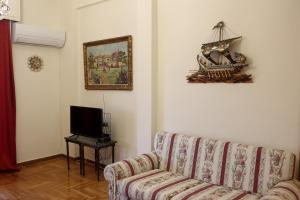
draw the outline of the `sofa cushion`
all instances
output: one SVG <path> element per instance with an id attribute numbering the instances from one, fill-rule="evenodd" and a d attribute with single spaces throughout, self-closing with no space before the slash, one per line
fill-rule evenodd
<path id="1" fill-rule="evenodd" d="M 105 176 L 107 180 L 111 180 L 115 179 L 116 180 L 125 178 L 134 175 L 155 169 L 157 169 L 159 164 L 158 156 L 155 152 L 151 152 L 151 153 L 141 155 L 117 162 L 112 164 L 105 168 L 104 172 L 104 176 Z"/>
<path id="2" fill-rule="evenodd" d="M 300 182 L 297 180 L 291 180 L 289 181 L 285 181 L 281 182 L 276 185 L 265 194 L 261 199 L 262 200 L 299 200 L 300 198 Z"/>
<path id="3" fill-rule="evenodd" d="M 241 199 L 246 200 L 257 200 L 261 196 L 250 194 L 247 192 L 240 190 L 236 190 L 203 182 L 198 180 L 192 179 L 182 175 L 162 170 L 157 169 L 137 175 L 120 180 L 117 182 L 118 194 L 121 199 L 142 200 L 142 199 L 147 200 L 189 200 L 193 199 L 214 200 L 220 200 L 224 199 L 229 200 L 237 200 Z"/>
<path id="4" fill-rule="evenodd" d="M 155 150 L 159 156 L 160 162 L 160 169 L 181 174 L 188 177 L 210 183 L 247 191 L 254 193 L 258 193 L 263 194 L 279 182 L 292 179 L 294 175 L 295 161 L 295 155 L 289 152 L 281 150 L 254 146 L 217 140 L 163 132 L 160 132 L 155 135 L 154 146 Z"/>

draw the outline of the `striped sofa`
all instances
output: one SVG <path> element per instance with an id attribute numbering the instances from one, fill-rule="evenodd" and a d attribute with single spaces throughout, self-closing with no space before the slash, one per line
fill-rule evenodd
<path id="1" fill-rule="evenodd" d="M 113 200 L 226 200 L 300 200 L 300 185 L 298 181 L 294 180 L 295 164 L 295 155 L 289 152 L 281 150 L 247 145 L 205 138 L 162 132 L 156 133 L 154 144 L 154 152 L 138 156 L 134 158 L 121 161 L 107 166 L 104 171 L 104 175 L 109 184 L 109 198 Z"/>

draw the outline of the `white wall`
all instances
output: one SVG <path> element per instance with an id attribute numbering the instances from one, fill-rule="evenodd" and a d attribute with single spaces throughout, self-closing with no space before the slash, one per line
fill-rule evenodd
<path id="1" fill-rule="evenodd" d="M 112 113 L 113 127 L 113 138 L 118 140 L 116 158 L 120 159 L 150 150 L 153 133 L 158 129 L 196 135 L 225 139 L 252 144 L 276 147 L 290 150 L 298 154 L 300 150 L 300 67 L 296 58 L 300 51 L 299 30 L 300 26 L 299 15 L 300 2 L 296 0 L 283 1 L 277 0 L 254 1 L 223 0 L 179 0 L 175 1 L 167 0 L 156 1 L 146 0 L 53 0 L 24 0 L 22 5 L 23 19 L 25 23 L 55 27 L 63 27 L 67 32 L 66 46 L 60 50 L 44 47 L 33 47 L 14 44 L 14 55 L 17 98 L 17 141 L 19 162 L 64 152 L 63 136 L 69 135 L 69 105 L 78 105 L 103 107 L 102 94 L 106 97 L 106 111 Z M 185 77 L 190 69 L 197 69 L 196 56 L 199 52 L 201 45 L 211 35 L 211 27 L 220 20 L 224 20 L 231 30 L 243 36 L 243 41 L 239 47 L 240 51 L 248 56 L 251 64 L 248 71 L 254 75 L 254 84 L 188 84 Z M 86 91 L 84 85 L 82 42 L 104 39 L 124 35 L 133 35 L 133 47 L 134 91 Z M 27 68 L 26 59 L 31 54 L 38 54 L 45 60 L 45 69 L 39 73 L 30 72 Z M 76 150 L 72 146 L 71 154 L 76 156 Z"/>
<path id="2" fill-rule="evenodd" d="M 158 121 L 160 129 L 195 135 L 224 139 L 251 144 L 271 146 L 290 150 L 299 155 L 300 147 L 300 66 L 298 61 L 300 42 L 299 36 L 300 32 L 300 2 L 296 0 L 283 1 L 279 0 L 253 0 L 249 1 L 231 0 L 224 1 L 220 0 L 164 0 L 158 2 L 158 46 L 159 64 Z M 237 34 L 243 34 L 243 40 L 240 46 L 240 51 L 249 57 L 250 65 L 248 72 L 253 74 L 255 83 L 245 84 L 187 84 L 186 77 L 189 70 L 197 69 L 196 55 L 200 52 L 201 45 L 212 33 L 211 29 L 219 20 L 224 20 L 227 26 Z"/>
<path id="3" fill-rule="evenodd" d="M 137 111 L 136 107 L 137 103 L 137 96 L 136 89 L 130 92 L 126 91 L 110 91 L 106 92 L 102 91 L 87 91 L 84 87 L 84 74 L 82 46 L 84 42 L 92 41 L 116 37 L 120 36 L 131 35 L 133 36 L 133 49 L 136 49 L 136 45 L 135 41 L 137 33 L 137 21 L 136 17 L 137 13 L 136 0 L 130 0 L 126 1 L 120 0 L 112 0 L 88 7 L 79 10 L 78 17 L 78 50 L 77 54 L 78 56 L 77 65 L 80 75 L 79 79 L 80 85 L 79 89 L 80 97 L 80 104 L 82 105 L 98 107 L 103 107 L 102 100 L 102 96 L 104 93 L 106 100 L 106 111 L 112 113 L 113 119 L 112 124 L 113 130 L 112 128 L 114 138 L 117 139 L 122 148 L 122 158 L 136 153 L 136 145 L 136 141 L 137 135 L 135 130 L 137 117 Z M 133 70 L 133 79 L 136 80 L 137 76 L 137 71 L 135 67 Z M 133 51 L 133 64 L 137 61 L 136 51 Z M 121 152 L 117 151 L 117 155 L 121 154 Z"/>
<path id="4" fill-rule="evenodd" d="M 66 46 L 62 51 L 61 61 L 62 65 L 61 74 L 61 93 L 62 111 L 61 115 L 63 124 L 61 129 L 64 136 L 69 135 L 69 105 L 80 105 L 94 107 L 104 107 L 102 99 L 104 94 L 106 104 L 105 111 L 112 114 L 112 137 L 118 141 L 116 152 L 116 159 L 124 158 L 151 150 L 152 124 L 152 53 L 152 0 L 110 0 L 106 1 L 96 0 L 87 0 L 85 1 L 67 1 L 62 3 L 63 8 L 69 8 L 62 22 L 67 27 L 68 39 Z M 84 70 L 82 44 L 86 42 L 112 38 L 127 35 L 133 35 L 133 77 L 134 87 L 133 91 L 89 91 L 84 88 Z M 92 160 L 93 156 L 88 153 L 88 157 Z M 75 155 L 73 146 L 71 154 Z"/>
<path id="5" fill-rule="evenodd" d="M 60 115 L 61 127 L 60 131 L 62 136 L 61 139 L 63 152 L 66 152 L 64 137 L 69 136 L 70 131 L 69 126 L 70 122 L 69 115 L 70 105 L 75 105 L 79 104 L 79 87 L 80 87 L 78 79 L 79 76 L 77 67 L 77 61 L 75 57 L 76 53 L 76 41 L 77 35 L 75 13 L 76 15 L 76 9 L 73 5 L 73 0 L 62 0 L 60 6 L 63 14 L 61 20 L 62 27 L 64 27 L 67 33 L 66 42 L 64 48 L 61 49 L 60 62 L 61 60 L 60 77 L 61 75 L 60 84 L 60 105 L 61 103 L 60 111 Z M 75 145 L 70 145 L 70 153 L 73 157 L 77 156 L 76 151 Z"/>
<path id="6" fill-rule="evenodd" d="M 61 147 L 60 122 L 59 118 L 60 110 L 59 92 L 60 86 L 60 54 L 59 50 L 54 48 L 33 46 L 14 44 L 13 47 L 14 69 L 16 89 L 17 107 L 17 162 L 23 162 L 44 157 L 55 155 L 61 153 Z M 29 24 L 56 28 L 60 28 L 60 15 L 59 0 L 24 0 L 21 7 L 22 13 L 22 22 Z M 43 59 L 44 64 L 42 72 L 32 72 L 27 65 L 27 58 L 33 55 L 38 55 Z"/>

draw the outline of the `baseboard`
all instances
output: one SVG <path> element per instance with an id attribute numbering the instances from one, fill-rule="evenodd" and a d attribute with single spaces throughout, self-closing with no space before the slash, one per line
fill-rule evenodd
<path id="1" fill-rule="evenodd" d="M 92 160 L 85 158 L 85 162 L 92 165 L 95 165 L 95 161 L 93 160 Z M 79 161 L 80 159 L 80 157 L 71 157 L 69 158 L 75 161 Z M 100 164 L 100 168 L 103 169 L 107 166 L 106 165 L 101 163 Z M 67 156 L 63 154 L 63 157 L 67 158 Z"/>
<path id="2" fill-rule="evenodd" d="M 40 158 L 28 161 L 17 163 L 18 166 L 21 166 L 33 164 L 38 162 L 45 161 L 61 157 L 65 157 L 64 156 L 63 154 L 58 154 L 56 155 L 50 156 L 42 158 Z"/>
<path id="3" fill-rule="evenodd" d="M 57 158 L 65 158 L 66 160 L 67 156 L 64 154 L 59 154 L 55 155 L 42 158 L 32 160 L 23 162 L 17 164 L 18 166 L 22 166 L 34 164 L 39 162 L 51 160 Z M 95 163 L 95 161 L 89 159 L 85 159 L 86 162 L 94 165 Z M 70 159 L 74 161 L 78 161 L 79 159 L 79 157 L 73 157 L 69 156 Z M 103 168 L 105 168 L 106 165 L 100 163 L 100 167 Z"/>

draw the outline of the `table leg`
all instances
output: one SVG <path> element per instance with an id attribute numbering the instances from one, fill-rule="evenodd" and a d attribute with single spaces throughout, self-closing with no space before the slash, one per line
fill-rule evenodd
<path id="1" fill-rule="evenodd" d="M 114 155 L 115 153 L 115 148 L 114 150 L 115 146 L 114 144 L 112 147 L 112 163 L 116 162 L 115 161 Z"/>
<path id="2" fill-rule="evenodd" d="M 96 165 L 97 169 L 97 179 L 99 182 L 99 173 L 100 167 L 99 154 L 100 149 L 95 149 L 97 153 Z"/>
<path id="3" fill-rule="evenodd" d="M 69 158 L 69 143 L 70 142 L 66 141 L 67 155 L 67 165 L 68 171 L 70 169 Z"/>
<path id="4" fill-rule="evenodd" d="M 97 169 L 97 149 L 95 147 L 95 159 L 94 157 L 95 163 L 95 172 Z"/>
<path id="5" fill-rule="evenodd" d="M 82 162 L 82 146 L 83 145 L 79 144 L 79 154 L 80 168 L 80 175 L 84 175 L 82 174 L 83 170 L 82 172 L 82 165 L 83 167 Z"/>
<path id="6" fill-rule="evenodd" d="M 84 145 L 82 145 L 82 166 L 83 164 L 82 169 L 83 170 L 82 175 L 85 176 L 85 164 L 84 151 Z"/>

